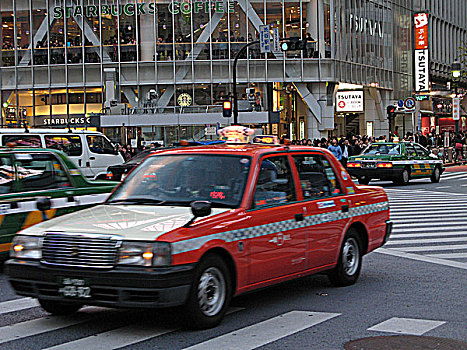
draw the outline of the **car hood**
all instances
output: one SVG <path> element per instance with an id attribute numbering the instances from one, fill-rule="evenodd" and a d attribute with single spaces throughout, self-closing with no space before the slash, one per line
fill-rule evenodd
<path id="1" fill-rule="evenodd" d="M 190 207 L 172 206 L 123 205 L 101 205 L 58 217 L 38 224 L 22 231 L 21 234 L 36 235 L 42 235 L 48 232 L 57 232 L 117 235 L 127 240 L 153 240 L 168 232 L 181 227 L 193 217 Z M 213 208 L 210 217 L 229 210 L 225 208 Z"/>

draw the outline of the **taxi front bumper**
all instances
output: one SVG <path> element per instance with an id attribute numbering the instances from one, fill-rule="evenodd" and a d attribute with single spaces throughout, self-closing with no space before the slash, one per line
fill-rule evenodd
<path id="1" fill-rule="evenodd" d="M 105 270 L 49 267 L 37 261 L 31 261 L 12 259 L 5 262 L 5 274 L 17 294 L 42 299 L 62 301 L 81 304 L 120 308 L 148 308 L 169 307 L 182 305 L 186 302 L 194 276 L 194 265 L 186 265 L 158 268 L 117 267 L 110 270 Z M 67 277 L 86 280 L 91 288 L 91 298 L 65 298 L 59 294 L 59 279 Z"/>
<path id="2" fill-rule="evenodd" d="M 348 173 L 352 176 L 358 178 L 364 176 L 368 178 L 383 179 L 398 179 L 401 175 L 404 169 L 405 168 L 396 168 L 347 168 Z"/>

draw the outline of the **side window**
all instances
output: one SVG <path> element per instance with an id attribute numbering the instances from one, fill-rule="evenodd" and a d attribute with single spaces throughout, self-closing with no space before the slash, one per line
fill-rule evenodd
<path id="1" fill-rule="evenodd" d="M 414 147 L 416 150 L 418 154 L 418 156 L 423 157 L 425 157 L 429 155 L 429 152 L 425 149 L 419 145 L 417 144 L 415 144 Z"/>
<path id="2" fill-rule="evenodd" d="M 330 163 L 323 155 L 317 154 L 312 154 L 308 155 L 293 156 L 299 176 L 304 198 L 309 200 L 335 196 L 341 195 L 343 193 L 341 189 L 334 171 Z"/>
<path id="3" fill-rule="evenodd" d="M 261 161 L 260 170 L 255 190 L 254 199 L 254 207 L 258 207 L 282 204 L 296 200 L 296 195 L 290 166 L 286 156 L 280 156 L 276 157 L 270 157 L 266 158 Z"/>
<path id="4" fill-rule="evenodd" d="M 110 142 L 109 140 L 102 136 L 98 135 L 94 136 L 95 135 L 89 135 L 91 136 L 87 136 L 87 141 L 91 152 L 99 154 L 117 154 L 114 147 L 113 146 Z"/>
<path id="5" fill-rule="evenodd" d="M 8 143 L 13 144 L 13 147 L 17 146 L 30 147 L 42 147 L 41 143 L 40 136 L 36 135 L 29 135 L 25 134 L 23 135 L 3 135 L 2 138 L 2 145 L 6 146 Z"/>
<path id="6" fill-rule="evenodd" d="M 52 154 L 40 153 L 18 153 L 15 154 L 18 177 L 23 191 L 32 191 L 48 189 L 55 189 L 71 187 L 68 176 L 60 163 Z"/>
<path id="7" fill-rule="evenodd" d="M 404 147 L 406 148 L 406 152 L 407 156 L 413 157 L 418 155 L 417 154 L 413 145 L 409 144 L 408 144 Z"/>
<path id="8" fill-rule="evenodd" d="M 0 194 L 6 194 L 12 192 L 12 187 L 15 176 L 14 175 L 14 168 L 11 159 L 8 155 L 0 155 Z"/>
<path id="9" fill-rule="evenodd" d="M 46 135 L 45 138 L 46 148 L 56 149 L 64 152 L 70 156 L 80 156 L 82 153 L 82 145 L 80 136 L 76 135 Z"/>

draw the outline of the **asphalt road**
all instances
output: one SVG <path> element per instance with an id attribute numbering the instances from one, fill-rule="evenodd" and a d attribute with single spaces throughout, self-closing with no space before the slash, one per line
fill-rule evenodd
<path id="1" fill-rule="evenodd" d="M 333 288 L 324 275 L 318 275 L 287 283 L 239 297 L 233 300 L 230 312 L 220 326 L 209 330 L 193 332 L 181 329 L 178 315 L 172 310 L 141 311 L 135 310 L 116 310 L 91 307 L 85 308 L 76 315 L 58 318 L 49 316 L 28 299 L 11 300 L 16 298 L 2 275 L 0 275 L 0 349 L 110 349 L 114 348 L 133 349 L 250 349 L 343 349 L 345 343 L 361 338 L 388 335 L 408 334 L 455 339 L 467 342 L 467 291 L 467 259 L 462 258 L 467 235 L 467 216 L 462 211 L 467 208 L 462 199 L 467 191 L 467 172 L 445 173 L 439 184 L 433 184 L 428 180 L 416 180 L 407 186 L 395 186 L 390 183 L 371 182 L 387 188 L 391 204 L 392 218 L 395 222 L 394 235 L 384 248 L 365 257 L 359 281 L 353 287 Z M 458 203 L 461 211 L 447 207 L 451 203 Z M 423 250 L 419 247 L 436 247 Z M 431 255 L 444 254 L 442 258 Z"/>

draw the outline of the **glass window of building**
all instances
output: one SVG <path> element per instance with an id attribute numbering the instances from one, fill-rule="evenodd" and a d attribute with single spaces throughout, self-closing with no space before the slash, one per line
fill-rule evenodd
<path id="1" fill-rule="evenodd" d="M 47 7 L 46 0 L 38 0 L 33 2 L 32 21 L 32 28 L 33 30 L 32 35 L 35 45 L 32 49 L 33 49 L 33 61 L 34 65 L 48 65 L 48 47 L 49 43 L 47 39 L 47 22 L 45 21 L 47 14 Z"/>
<path id="2" fill-rule="evenodd" d="M 18 54 L 17 58 L 20 65 L 24 56 L 30 57 L 30 39 L 31 35 L 30 31 L 29 0 L 15 0 L 16 16 L 15 14 L 16 24 L 16 32 L 17 50 Z"/>
<path id="3" fill-rule="evenodd" d="M 14 37 L 15 35 L 14 20 L 13 5 L 13 1 L 5 1 L 5 5 L 2 8 L 1 16 L 2 28 L 2 66 L 6 67 L 15 65 Z"/>

